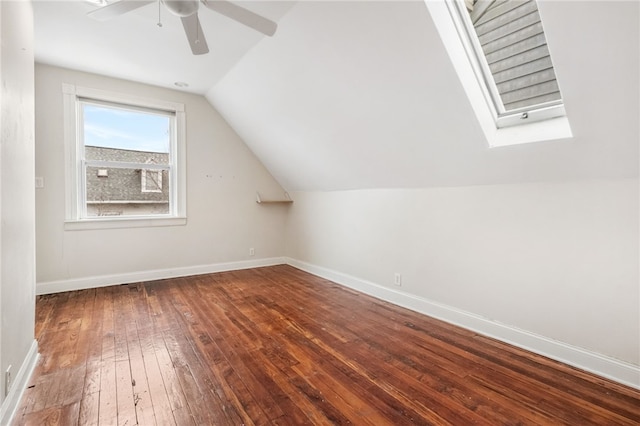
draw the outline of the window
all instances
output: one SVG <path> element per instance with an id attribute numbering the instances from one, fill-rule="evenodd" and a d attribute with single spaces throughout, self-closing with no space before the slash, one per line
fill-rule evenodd
<path id="1" fill-rule="evenodd" d="M 443 2 L 425 1 L 437 28 L 491 146 L 498 146 L 570 137 L 571 133 L 543 28 L 536 1 L 532 0 L 449 0 Z"/>
<path id="2" fill-rule="evenodd" d="M 163 191 L 162 187 L 163 171 L 161 170 L 153 170 L 143 169 L 141 175 L 141 192 L 151 192 L 162 193 Z"/>
<path id="3" fill-rule="evenodd" d="M 151 226 L 179 224 L 185 224 L 184 145 L 184 108 L 182 104 L 143 99 L 65 84 L 64 89 L 66 118 L 67 172 L 67 214 L 66 229 L 105 227 Z"/>

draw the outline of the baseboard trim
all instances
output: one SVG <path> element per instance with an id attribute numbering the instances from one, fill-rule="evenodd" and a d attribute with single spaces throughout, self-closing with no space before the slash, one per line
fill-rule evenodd
<path id="1" fill-rule="evenodd" d="M 640 389 L 640 367 L 558 341 L 485 318 L 477 315 L 377 284 L 346 274 L 291 258 L 284 258 L 287 264 L 307 272 L 386 301 L 473 331 L 478 333 L 587 371 L 634 388 Z"/>
<path id="2" fill-rule="evenodd" d="M 286 263 L 283 257 L 275 257 L 273 258 L 266 258 L 247 261 L 241 261 L 184 267 L 144 271 L 119 274 L 96 276 L 81 278 L 36 283 L 36 294 L 40 295 L 77 290 L 148 281 L 204 274 L 269 266 Z"/>
<path id="3" fill-rule="evenodd" d="M 38 342 L 34 339 L 24 361 L 14 378 L 14 382 L 7 396 L 0 407 L 0 425 L 6 425 L 10 424 L 14 417 L 18 406 L 37 363 L 39 355 L 38 352 Z"/>
<path id="4" fill-rule="evenodd" d="M 37 283 L 36 290 L 37 295 L 114 285 L 220 272 L 286 264 L 372 296 L 502 341 L 615 381 L 640 390 L 640 367 L 539 335 L 504 324 L 446 305 L 435 302 L 336 271 L 287 257 L 275 257 L 247 261 L 243 261 L 117 274 Z M 8 397 L 3 404 L 0 414 L 0 425 L 3 416 Z M 37 342 L 35 348 L 37 356 Z"/>

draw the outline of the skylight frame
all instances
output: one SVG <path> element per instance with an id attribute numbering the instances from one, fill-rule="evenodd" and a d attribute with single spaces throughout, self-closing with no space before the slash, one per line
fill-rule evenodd
<path id="1" fill-rule="evenodd" d="M 486 103 L 493 116 L 497 128 L 502 128 L 514 126 L 566 116 L 563 99 L 545 102 L 531 106 L 522 107 L 512 110 L 506 111 L 505 107 L 479 40 L 473 23 L 463 0 L 444 0 L 470 64 L 480 87 Z"/>

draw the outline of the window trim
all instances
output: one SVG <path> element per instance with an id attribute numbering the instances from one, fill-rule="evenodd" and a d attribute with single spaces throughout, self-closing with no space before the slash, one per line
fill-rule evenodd
<path id="1" fill-rule="evenodd" d="M 63 82 L 64 133 L 65 145 L 65 230 L 142 227 L 186 225 L 186 133 L 184 104 L 162 100 L 145 98 L 98 89 L 83 87 Z M 148 215 L 113 217 L 88 217 L 84 214 L 86 207 L 82 205 L 83 179 L 80 172 L 83 168 L 81 162 L 83 160 L 82 149 L 79 139 L 83 131 L 83 123 L 79 104 L 82 99 L 97 103 L 109 103 L 138 108 L 165 111 L 175 116 L 175 126 L 171 149 L 173 153 L 171 167 L 175 168 L 170 184 L 174 205 L 169 215 Z M 144 168 L 155 169 L 163 169 L 163 165 L 146 164 Z M 107 162 L 109 167 L 118 166 L 117 162 Z M 102 166 L 102 162 L 92 160 L 92 164 Z"/>
<path id="2" fill-rule="evenodd" d="M 485 74 L 480 71 L 482 67 L 481 62 L 486 60 L 482 54 L 482 61 L 477 58 L 476 50 L 471 47 L 472 41 L 478 37 L 470 37 L 466 29 L 459 7 L 465 5 L 459 0 L 450 0 L 438 1 L 424 0 L 449 57 L 466 93 L 490 148 L 519 144 L 571 138 L 573 136 L 563 104 L 557 105 L 545 105 L 536 110 L 530 109 L 516 110 L 500 116 L 498 108 L 494 104 L 491 92 L 485 80 Z M 522 112 L 526 111 L 529 117 L 525 120 L 521 120 Z M 491 84 L 495 86 L 492 79 Z"/>

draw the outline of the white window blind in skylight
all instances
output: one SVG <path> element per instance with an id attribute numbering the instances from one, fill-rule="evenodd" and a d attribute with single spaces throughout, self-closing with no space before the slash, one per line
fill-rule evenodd
<path id="1" fill-rule="evenodd" d="M 467 46 L 474 60 L 478 77 L 483 80 L 486 87 L 486 96 L 494 108 L 498 127 L 503 127 L 552 118 L 565 115 L 561 95 L 535 0 L 478 0 L 476 1 L 452 1 L 454 8 L 459 16 L 462 29 L 468 38 Z"/>

